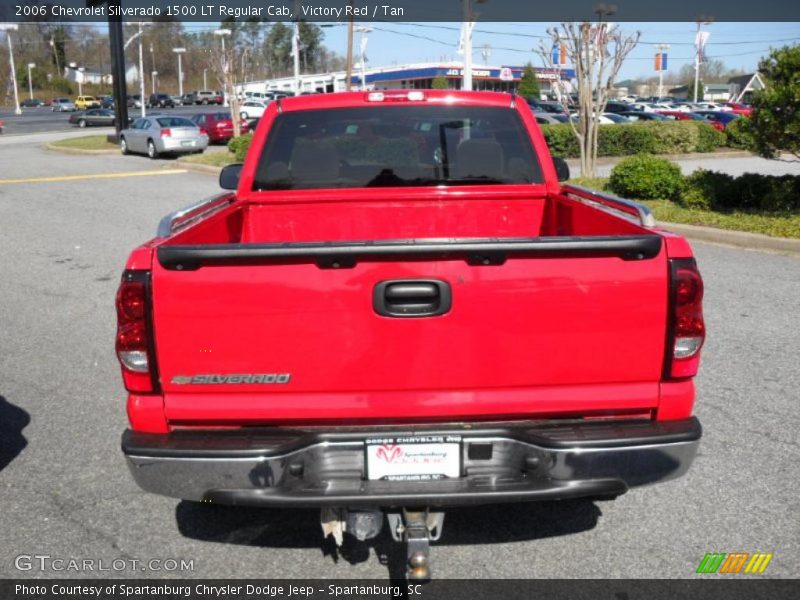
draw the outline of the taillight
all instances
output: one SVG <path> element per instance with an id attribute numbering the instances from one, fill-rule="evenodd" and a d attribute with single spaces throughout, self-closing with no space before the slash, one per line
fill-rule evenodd
<path id="1" fill-rule="evenodd" d="M 153 392 L 153 380 L 151 367 L 150 320 L 148 299 L 149 271 L 125 271 L 116 298 L 117 323 L 116 352 L 122 367 L 123 379 L 127 390 L 134 392 Z"/>
<path id="2" fill-rule="evenodd" d="M 208 131 L 204 128 L 200 128 L 200 135 L 203 136 L 208 136 Z"/>
<path id="3" fill-rule="evenodd" d="M 167 128 L 165 129 L 161 129 L 160 134 L 162 138 L 165 137 L 170 137 L 171 135 L 171 130 Z"/>
<path id="4" fill-rule="evenodd" d="M 694 259 L 670 260 L 670 325 L 667 369 L 666 373 L 669 378 L 685 378 L 695 376 L 698 370 L 700 358 L 699 354 L 705 338 L 705 328 L 702 309 L 703 282 Z"/>

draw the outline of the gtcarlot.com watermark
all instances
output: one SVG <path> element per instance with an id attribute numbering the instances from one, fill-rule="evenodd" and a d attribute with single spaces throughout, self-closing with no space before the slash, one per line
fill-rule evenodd
<path id="1" fill-rule="evenodd" d="M 14 567 L 19 571 L 58 572 L 124 572 L 128 571 L 149 572 L 189 572 L 194 571 L 194 559 L 156 558 L 143 559 L 131 558 L 71 558 L 55 556 L 44 554 L 20 554 L 14 558 Z"/>

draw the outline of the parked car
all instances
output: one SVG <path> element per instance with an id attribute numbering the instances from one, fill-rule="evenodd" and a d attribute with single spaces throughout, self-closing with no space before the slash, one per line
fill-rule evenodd
<path id="1" fill-rule="evenodd" d="M 675 120 L 673 119 L 669 119 L 665 116 L 656 112 L 632 111 L 627 111 L 629 112 L 617 113 L 628 118 L 630 122 L 651 121 L 660 121 Z"/>
<path id="2" fill-rule="evenodd" d="M 733 102 L 725 103 L 725 106 L 729 107 L 734 114 L 740 114 L 744 116 L 748 116 L 752 114 L 753 110 L 750 106 L 745 104 Z"/>
<path id="3" fill-rule="evenodd" d="M 632 110 L 631 103 L 623 102 L 609 101 L 606 105 L 605 112 L 614 113 L 618 113 L 630 111 Z"/>
<path id="4" fill-rule="evenodd" d="M 91 126 L 113 126 L 115 123 L 115 114 L 112 110 L 106 109 L 92 109 L 85 111 L 72 113 L 67 121 L 71 124 L 74 124 L 81 128 Z"/>
<path id="5" fill-rule="evenodd" d="M 245 100 L 240 107 L 240 115 L 242 119 L 248 120 L 252 118 L 260 118 L 266 109 L 267 109 L 268 103 L 257 100 Z"/>
<path id="6" fill-rule="evenodd" d="M 76 110 L 75 104 L 71 100 L 67 98 L 54 98 L 51 104 L 51 112 L 71 112 Z"/>
<path id="7" fill-rule="evenodd" d="M 159 93 L 157 94 L 151 94 L 148 101 L 148 106 L 152 108 L 174 108 L 175 104 L 171 96 L 167 94 Z"/>
<path id="8" fill-rule="evenodd" d="M 711 111 L 702 111 L 696 111 L 696 112 L 714 125 L 718 130 L 723 130 L 732 122 L 742 117 L 742 115 L 731 112 Z"/>
<path id="9" fill-rule="evenodd" d="M 113 96 L 103 96 L 100 100 L 101 104 L 101 108 L 110 110 L 114 110 L 115 106 L 115 100 Z"/>
<path id="10" fill-rule="evenodd" d="M 711 111 L 732 112 L 732 108 L 721 103 L 711 102 L 698 102 L 693 104 L 694 109 L 695 107 L 695 112 L 704 111 Z"/>
<path id="11" fill-rule="evenodd" d="M 4 121 L 2 120 L 0 120 L 0 134 L 2 134 L 4 129 Z"/>
<path id="12" fill-rule="evenodd" d="M 96 98 L 92 96 L 87 96 L 85 95 L 76 97 L 76 99 L 74 103 L 77 110 L 85 110 L 93 108 L 101 108 L 101 103 Z"/>
<path id="13" fill-rule="evenodd" d="M 534 118 L 535 118 L 538 124 L 556 124 L 567 123 L 567 116 L 563 114 L 558 114 L 545 112 L 541 112 L 533 111 Z"/>
<path id="14" fill-rule="evenodd" d="M 628 107 L 628 111 L 645 112 L 651 113 L 656 111 L 650 103 L 637 102 L 632 104 Z M 625 112 L 624 110 L 619 112 Z"/>
<path id="15" fill-rule="evenodd" d="M 322 530 L 341 545 L 344 533 L 365 540 L 378 537 L 388 520 L 391 537 L 405 545 L 409 578 L 429 578 L 429 544 L 442 533 L 445 506 L 566 500 L 558 518 L 569 522 L 571 510 L 584 512 L 591 498 L 613 499 L 634 487 L 674 479 L 686 473 L 698 451 L 702 430 L 694 414 L 696 377 L 705 334 L 702 308 L 703 282 L 687 241 L 657 226 L 647 206 L 561 182 L 570 176 L 565 160 L 551 157 L 541 129 L 531 125 L 528 107 L 501 94 L 450 90 L 385 90 L 380 96 L 361 93 L 320 94 L 271 105 L 242 165 L 227 165 L 219 177 L 224 193 L 162 218 L 156 237 L 132 250 L 116 294 L 116 353 L 127 394 L 128 427 L 120 443 L 132 477 L 144 491 L 216 505 L 322 508 Z M 491 513 L 502 531 L 513 531 L 518 510 Z M 667 489 L 677 506 L 695 499 L 689 485 Z M 153 503 L 151 522 L 166 521 L 175 504 Z M 636 512 L 642 537 L 663 514 Z M 664 495 L 652 493 L 634 504 L 658 503 Z M 626 540 L 605 532 L 609 544 L 624 545 Z M 389 138 L 398 150 L 386 152 Z"/>
<path id="16" fill-rule="evenodd" d="M 195 105 L 206 105 L 210 104 L 221 105 L 224 103 L 224 97 L 222 93 L 223 92 L 206 90 L 202 90 L 193 92 L 193 100 Z"/>
<path id="17" fill-rule="evenodd" d="M 667 117 L 671 117 L 677 120 L 686 120 L 703 121 L 707 121 L 704 117 L 696 113 L 686 111 L 676 110 L 669 110 L 665 111 L 661 110 L 659 113 Z"/>
<path id="18" fill-rule="evenodd" d="M 172 99 L 174 106 L 182 106 L 183 104 L 183 96 L 177 95 L 171 95 L 170 98 Z"/>
<path id="19" fill-rule="evenodd" d="M 632 121 L 628 118 L 618 113 L 608 112 L 602 114 L 603 117 L 611 121 L 616 124 L 626 124 Z"/>
<path id="20" fill-rule="evenodd" d="M 37 98 L 29 98 L 20 102 L 20 107 L 25 108 L 35 108 L 45 106 L 45 102 Z"/>
<path id="21" fill-rule="evenodd" d="M 154 159 L 163 154 L 173 154 L 200 153 L 208 147 L 209 137 L 206 131 L 199 128 L 189 119 L 177 116 L 152 115 L 147 117 L 136 119 L 130 127 L 120 131 L 120 148 L 123 155 L 130 153 L 143 153 Z"/>
<path id="22" fill-rule="evenodd" d="M 528 99 L 527 101 L 532 110 L 539 112 L 543 112 L 559 114 L 565 114 L 566 112 L 563 105 L 561 103 L 553 101 L 545 101 L 533 99 Z"/>
<path id="23" fill-rule="evenodd" d="M 233 137 L 233 123 L 231 113 L 227 112 L 216 112 L 214 113 L 203 113 L 197 114 L 191 117 L 191 121 L 201 128 L 208 132 L 210 143 L 225 143 Z M 247 121 L 242 118 L 241 125 L 241 132 L 245 133 L 249 132 L 249 127 Z"/>
<path id="24" fill-rule="evenodd" d="M 127 104 L 128 108 L 142 108 L 142 96 L 139 94 L 127 95 Z"/>

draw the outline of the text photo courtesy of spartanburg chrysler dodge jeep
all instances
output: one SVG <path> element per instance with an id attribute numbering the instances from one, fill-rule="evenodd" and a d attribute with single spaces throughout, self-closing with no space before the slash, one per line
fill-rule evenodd
<path id="1" fill-rule="evenodd" d="M 126 389 L 129 426 L 121 446 L 136 482 L 147 491 L 195 501 L 265 507 L 319 507 L 323 531 L 341 543 L 343 532 L 367 540 L 388 526 L 393 539 L 406 544 L 409 578 L 429 578 L 429 542 L 440 537 L 446 506 L 617 496 L 636 486 L 666 481 L 685 474 L 697 451 L 702 429 L 693 414 L 694 384 L 704 338 L 702 280 L 687 240 L 658 227 L 646 206 L 567 183 L 567 163 L 552 157 L 528 104 L 504 93 L 400 90 L 293 97 L 271 102 L 260 121 L 244 164 L 226 167 L 220 177 L 225 192 L 163 218 L 155 237 L 131 252 L 117 296 L 117 352 Z"/>

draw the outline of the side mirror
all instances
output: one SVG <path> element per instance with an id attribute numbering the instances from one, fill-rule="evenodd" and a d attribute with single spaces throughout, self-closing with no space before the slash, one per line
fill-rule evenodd
<path id="1" fill-rule="evenodd" d="M 553 162 L 556 170 L 558 181 L 566 181 L 570 179 L 570 170 L 568 165 L 566 161 L 562 158 L 558 157 L 554 157 Z"/>
<path id="2" fill-rule="evenodd" d="M 235 190 L 237 189 L 243 165 L 238 163 L 225 166 L 220 173 L 219 180 L 219 184 L 222 189 L 229 190 Z"/>

